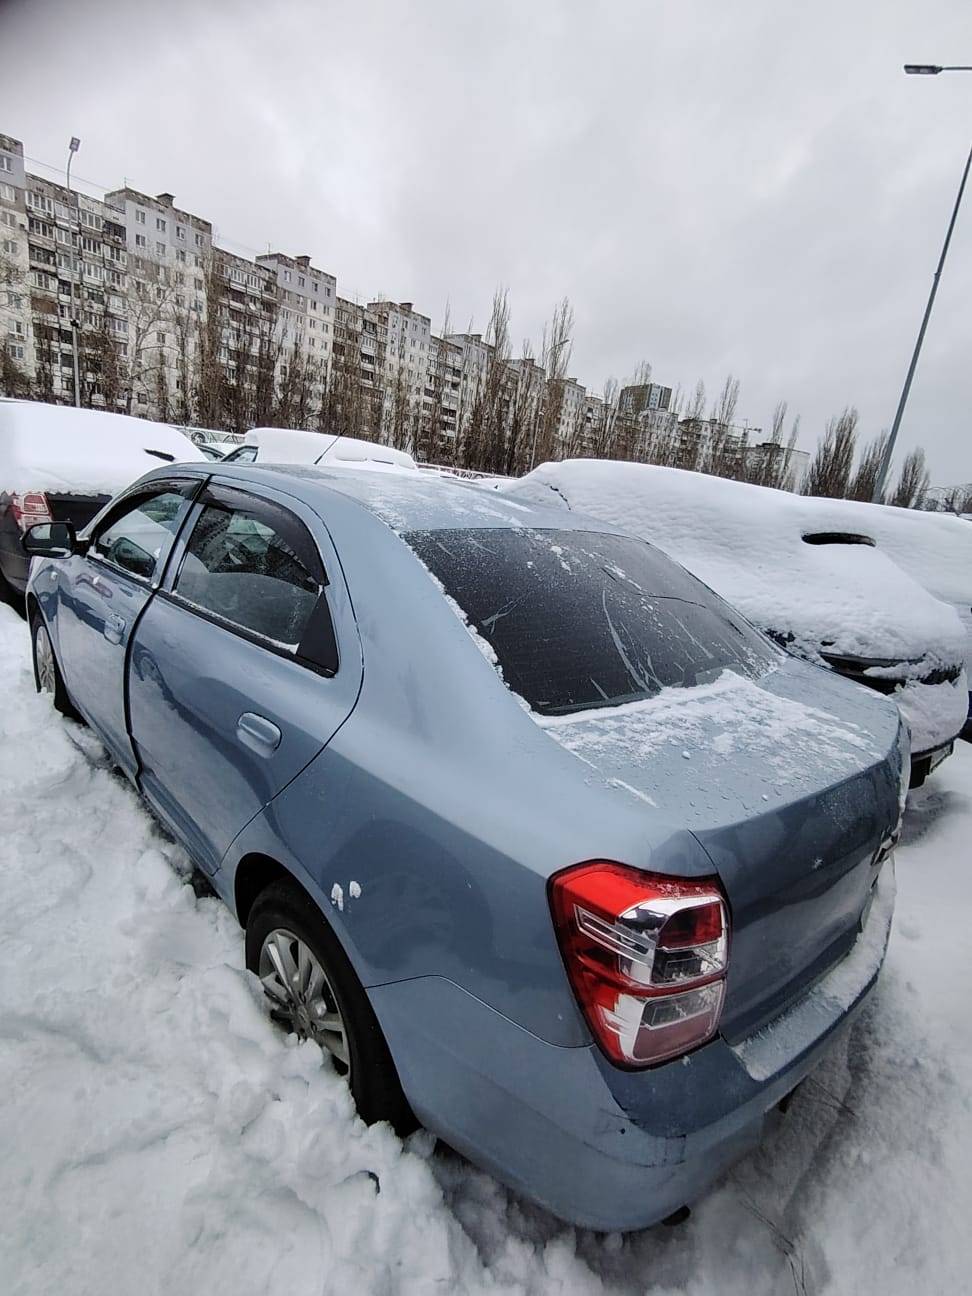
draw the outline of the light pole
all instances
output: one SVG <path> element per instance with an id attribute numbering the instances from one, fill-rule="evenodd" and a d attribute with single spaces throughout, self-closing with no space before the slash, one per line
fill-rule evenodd
<path id="1" fill-rule="evenodd" d="M 71 276 L 70 281 L 71 315 L 70 323 L 72 335 L 74 401 L 75 407 L 80 407 L 79 356 L 79 330 L 80 324 L 75 312 L 75 277 L 77 261 L 76 248 L 72 245 L 71 254 Z M 73 157 L 80 147 L 80 138 L 71 136 L 66 173 L 66 185 L 70 198 L 71 194 L 70 172 Z M 77 238 L 80 243 L 80 217 L 78 221 Z"/>
<path id="2" fill-rule="evenodd" d="M 889 436 L 876 478 L 872 501 L 878 503 L 882 501 L 886 480 L 899 430 L 937 291 L 972 161 L 971 147 L 964 169 L 939 260 L 933 278 L 927 303 Z M 944 71 L 972 71 L 972 66 L 958 65 L 909 64 L 904 66 L 905 73 L 913 75 L 937 75 Z"/>

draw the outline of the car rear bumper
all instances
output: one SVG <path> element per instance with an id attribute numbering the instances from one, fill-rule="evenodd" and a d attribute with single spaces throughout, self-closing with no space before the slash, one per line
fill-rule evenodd
<path id="1" fill-rule="evenodd" d="M 686 1058 L 651 1071 L 625 1072 L 611 1066 L 594 1046 L 563 1048 L 541 1041 L 443 977 L 425 977 L 371 988 L 368 992 L 384 1030 L 412 1109 L 428 1128 L 499 1179 L 571 1223 L 602 1230 L 631 1230 L 651 1225 L 699 1196 L 739 1157 L 759 1142 L 767 1113 L 807 1075 L 863 1003 L 883 963 L 893 909 L 893 860 L 882 869 L 867 925 L 848 955 L 797 1003 L 768 1026 L 731 1048 L 721 1037 Z"/>

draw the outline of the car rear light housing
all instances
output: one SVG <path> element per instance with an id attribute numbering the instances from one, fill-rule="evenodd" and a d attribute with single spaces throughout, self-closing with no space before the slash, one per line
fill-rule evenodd
<path id="1" fill-rule="evenodd" d="M 555 930 L 571 985 L 596 1042 L 614 1065 L 632 1069 L 648 1067 L 674 1059 L 706 1042 L 716 1033 L 722 1011 L 729 954 L 730 922 L 724 895 L 715 879 L 682 879 L 650 873 L 611 861 L 591 861 L 568 868 L 550 878 L 549 897 Z"/>
<path id="2" fill-rule="evenodd" d="M 46 494 L 42 491 L 27 491 L 20 493 L 11 493 L 11 508 L 15 521 L 22 533 L 26 532 L 34 524 L 53 522 L 53 518 Z"/>

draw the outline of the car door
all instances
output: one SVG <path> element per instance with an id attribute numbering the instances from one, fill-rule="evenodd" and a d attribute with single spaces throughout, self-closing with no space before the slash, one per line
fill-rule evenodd
<path id="1" fill-rule="evenodd" d="M 118 501 L 92 531 L 86 554 L 51 568 L 51 580 L 58 584 L 56 621 L 59 657 L 67 689 L 77 706 L 129 776 L 135 775 L 135 758 L 127 731 L 125 696 L 125 662 L 131 635 L 161 576 L 167 558 L 202 479 L 175 479 L 158 480 Z"/>
<path id="2" fill-rule="evenodd" d="M 354 707 L 361 680 L 361 649 L 340 567 L 320 518 L 291 496 L 263 488 L 247 491 L 213 482 L 203 492 L 172 560 L 166 581 L 138 624 L 133 647 L 129 683 L 131 733 L 139 761 L 141 787 L 202 867 L 214 872 L 237 834 L 322 748 Z"/>

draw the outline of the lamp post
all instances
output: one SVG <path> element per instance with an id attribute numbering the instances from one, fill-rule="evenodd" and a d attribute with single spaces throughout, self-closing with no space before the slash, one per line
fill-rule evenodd
<path id="1" fill-rule="evenodd" d="M 882 501 L 886 480 L 899 430 L 943 269 L 972 161 L 971 147 L 961 179 L 939 260 L 934 274 L 928 299 L 890 433 L 876 478 L 872 501 L 878 503 Z M 972 71 L 972 66 L 958 65 L 909 64 L 904 66 L 905 73 L 913 75 L 937 75 L 945 71 Z"/>
<path id="2" fill-rule="evenodd" d="M 79 331 L 80 323 L 75 312 L 75 276 L 77 260 L 75 254 L 76 250 L 72 245 L 71 254 L 71 276 L 70 281 L 71 315 L 70 323 L 72 335 L 74 401 L 75 407 L 80 407 L 79 354 Z M 66 173 L 66 186 L 71 197 L 70 173 L 73 157 L 80 147 L 80 138 L 71 136 Z M 80 219 L 79 217 L 77 235 L 80 242 Z"/>

